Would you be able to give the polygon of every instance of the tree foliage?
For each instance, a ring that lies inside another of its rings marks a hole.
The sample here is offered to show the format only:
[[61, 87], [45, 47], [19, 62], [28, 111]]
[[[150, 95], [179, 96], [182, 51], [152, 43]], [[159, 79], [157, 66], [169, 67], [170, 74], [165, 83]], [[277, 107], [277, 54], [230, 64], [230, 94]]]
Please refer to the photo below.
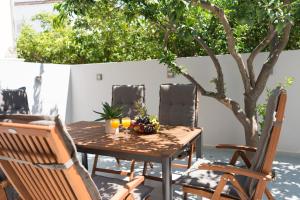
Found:
[[124, 12], [117, 7], [111, 1], [105, 4], [99, 4], [91, 9], [87, 15], [83, 16], [78, 16], [74, 19], [69, 17], [61, 19], [61, 23], [57, 24], [57, 20], [60, 16], [47, 13], [43, 13], [36, 16], [33, 20], [40, 20], [43, 29], [40, 33], [36, 31], [28, 25], [25, 25], [22, 30], [17, 42], [17, 48], [18, 56], [23, 58], [27, 61], [36, 62], [44, 62], [74, 64], [108, 62], [130, 60], [138, 60], [155, 58], [159, 57], [162, 47], [158, 41], [160, 33], [143, 18], [127, 21]]
[[[68, 63], [72, 64], [134, 60], [161, 58], [164, 39], [166, 28], [171, 31], [167, 42], [168, 49], [178, 57], [182, 57], [202, 55], [207, 55], [206, 51], [194, 40], [193, 35], [200, 35], [210, 48], [214, 50], [215, 54], [228, 54], [226, 38], [223, 28], [215, 16], [201, 8], [192, 6], [187, 2], [179, 0], [149, 1], [112, 1], [100, 0], [102, 1], [84, 0], [82, 1], [64, 1], [55, 7], [61, 13], [57, 16], [45, 13], [37, 15], [33, 20], [41, 21], [43, 31], [37, 32], [28, 25], [24, 26], [18, 39], [17, 47], [18, 55], [28, 61], [37, 62]], [[278, 0], [263, 0], [258, 1], [240, 0], [229, 1], [221, 0], [213, 0], [212, 2], [224, 9], [236, 38], [236, 47], [238, 52], [247, 53], [252, 51], [266, 34], [268, 29], [268, 22], [273, 21], [278, 30], [282, 29], [284, 22], [289, 18], [293, 17], [294, 27], [291, 33], [289, 42], [286, 49], [300, 49], [300, 15], [288, 16], [281, 12], [282, 2]], [[294, 10], [299, 6], [294, 1]], [[265, 51], [269, 50], [268, 46]]]

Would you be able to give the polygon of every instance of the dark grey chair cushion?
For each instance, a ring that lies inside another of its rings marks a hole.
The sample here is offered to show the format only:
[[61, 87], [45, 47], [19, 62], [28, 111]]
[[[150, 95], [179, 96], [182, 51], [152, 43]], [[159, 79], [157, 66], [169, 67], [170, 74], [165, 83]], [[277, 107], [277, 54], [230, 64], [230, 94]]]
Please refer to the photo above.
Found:
[[197, 126], [197, 95], [196, 86], [191, 84], [164, 84], [160, 86], [160, 91], [159, 114], [159, 120], [161, 124], [170, 125], [179, 125], [188, 126], [192, 127]]
[[[96, 175], [92, 177], [95, 183], [96, 184], [101, 195], [102, 200], [109, 200], [116, 194], [118, 190], [124, 188], [124, 187], [126, 184], [128, 182], [120, 179], [116, 179], [110, 178], [103, 176]], [[144, 185], [140, 185], [140, 186], [133, 190], [133, 193], [132, 191], [135, 200], [143, 200], [147, 198], [150, 194], [152, 190], [152, 188]]]
[[24, 87], [21, 88], [13, 90], [9, 89], [0, 90], [0, 114], [28, 114], [29, 112], [28, 99], [27, 100], [26, 88]]
[[[204, 190], [209, 191], [213, 193], [215, 190], [219, 182], [221, 177], [224, 173], [215, 171], [207, 170], [200, 170], [198, 169], [199, 165], [206, 163], [211, 163], [211, 162], [207, 160], [201, 159], [194, 163], [191, 168], [184, 173], [175, 183], [176, 184], [184, 186], [187, 186]], [[240, 199], [238, 195], [233, 186], [229, 183], [225, 187], [222, 193], [222, 195], [226, 197], [230, 197], [234, 199]], [[241, 185], [244, 185], [245, 179], [245, 177], [241, 176], [236, 176], [237, 179]], [[214, 164], [223, 165], [227, 165], [224, 163], [212, 163]]]
[[137, 114], [134, 108], [134, 106], [135, 102], [139, 102], [144, 103], [145, 101], [145, 89], [144, 85], [114, 85], [112, 88], [112, 105], [117, 106], [122, 106], [123, 110], [123, 115], [132, 118], [134, 118]]

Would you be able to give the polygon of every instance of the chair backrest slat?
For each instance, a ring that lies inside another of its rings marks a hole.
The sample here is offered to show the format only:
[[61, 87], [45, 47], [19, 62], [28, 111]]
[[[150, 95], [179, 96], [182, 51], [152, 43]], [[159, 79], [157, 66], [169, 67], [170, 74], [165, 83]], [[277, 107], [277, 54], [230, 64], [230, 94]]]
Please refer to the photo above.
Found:
[[161, 124], [172, 125], [180, 125], [194, 127], [198, 126], [198, 94], [196, 86], [192, 84], [162, 84], [160, 87], [160, 91], [159, 114], [159, 120]]
[[112, 102], [111, 104], [115, 106], [122, 106], [123, 110], [123, 115], [124, 115], [133, 119], [137, 114], [134, 107], [135, 102], [139, 102], [143, 104], [145, 103], [145, 86], [143, 85], [113, 85], [112, 88]]
[[[50, 199], [61, 200], [100, 199], [100, 195], [96, 187], [88, 173], [81, 165], [78, 161], [75, 147], [70, 137], [66, 131], [58, 117], [54, 118], [25, 115], [9, 115], [5, 116], [0, 116], [0, 154], [3, 159], [0, 159], [1, 166], [8, 178], [17, 190], [23, 199], [29, 200]], [[70, 166], [63, 165], [71, 160], [74, 163]], [[54, 166], [66, 166], [61, 168], [55, 167], [51, 168], [52, 164]], [[43, 165], [47, 165], [47, 168], [43, 168]]]

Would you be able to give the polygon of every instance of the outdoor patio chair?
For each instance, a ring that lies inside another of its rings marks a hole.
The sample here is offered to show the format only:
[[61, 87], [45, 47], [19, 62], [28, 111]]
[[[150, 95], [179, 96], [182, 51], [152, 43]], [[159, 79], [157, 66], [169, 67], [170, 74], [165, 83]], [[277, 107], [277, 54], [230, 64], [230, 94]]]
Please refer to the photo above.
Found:
[[[129, 117], [133, 120], [137, 113], [134, 106], [136, 102], [139, 102], [143, 104], [145, 103], [145, 86], [143, 85], [113, 85], [112, 88], [112, 100], [111, 105], [116, 106], [121, 106], [123, 111], [123, 116], [125, 117]], [[100, 155], [95, 155], [94, 163], [93, 165], [92, 174], [94, 174], [97, 172], [102, 172], [118, 174], [129, 176], [131, 180], [132, 179], [134, 174], [134, 168], [135, 162], [133, 159], [131, 162], [130, 172], [101, 168], [97, 167], [99, 156]], [[120, 162], [119, 158], [115, 158], [119, 167], [120, 166]]]
[[[167, 125], [180, 126], [197, 127], [198, 119], [198, 96], [196, 86], [191, 84], [162, 84], [160, 87], [159, 117], [160, 124]], [[173, 163], [172, 167], [186, 168], [190, 168], [192, 163], [192, 158], [195, 146], [195, 142], [193, 144], [187, 147], [178, 157], [179, 159], [188, 158], [187, 164], [177, 164]], [[147, 171], [147, 161], [144, 165], [143, 175], [146, 175]], [[155, 177], [146, 176], [150, 178], [156, 179]]]
[[83, 166], [79, 163], [75, 146], [70, 136], [62, 123], [58, 117], [54, 117], [27, 115], [0, 115], [0, 165], [11, 183], [18, 192], [22, 199], [27, 200], [37, 200], [48, 199], [63, 200], [68, 199], [89, 200], [107, 200], [111, 199], [115, 200], [128, 199], [144, 199], [148, 198], [152, 188], [140, 184], [144, 183], [144, 177], [140, 176], [129, 182], [117, 179], [100, 176], [90, 176]]
[[[5, 114], [27, 114], [29, 113], [29, 109], [27, 96], [26, 89], [25, 87], [22, 87], [18, 89], [8, 89], [0, 90], [0, 115]], [[7, 179], [4, 173], [0, 170], [0, 199], [4, 199], [4, 197], [8, 199], [9, 200], [14, 200], [18, 198], [18, 194], [17, 193]]]
[[[268, 101], [264, 129], [258, 145], [257, 149], [249, 147], [238, 146], [233, 148], [244, 150], [256, 151], [250, 168], [239, 167], [232, 165], [227, 165], [207, 162], [209, 161], [200, 160], [193, 165], [184, 175], [175, 182], [182, 186], [184, 193], [191, 193], [214, 200], [221, 199], [238, 199], [247, 200], [251, 199], [255, 200], [262, 199], [263, 193], [270, 199], [274, 199], [267, 189], [268, 184], [272, 179], [272, 163], [275, 157], [277, 145], [279, 140], [287, 96], [285, 90], [278, 87], [272, 93]], [[232, 160], [231, 164], [235, 164], [236, 155]]]
[[0, 90], [0, 114], [27, 114], [29, 113], [29, 109], [27, 95], [25, 86], [21, 88], [17, 89], [8, 89]]

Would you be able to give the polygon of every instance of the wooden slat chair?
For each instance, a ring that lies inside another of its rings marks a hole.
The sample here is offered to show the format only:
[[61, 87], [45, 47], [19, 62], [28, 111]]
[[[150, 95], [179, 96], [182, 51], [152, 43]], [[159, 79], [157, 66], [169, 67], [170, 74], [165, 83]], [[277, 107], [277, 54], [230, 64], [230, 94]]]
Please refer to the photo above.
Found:
[[[262, 199], [263, 193], [270, 199], [272, 199], [272, 195], [268, 194], [267, 185], [272, 179], [272, 163], [275, 157], [284, 115], [285, 106], [287, 97], [285, 89], [280, 88], [276, 88], [269, 99], [267, 106], [267, 113], [265, 119], [265, 124], [262, 136], [260, 139], [259, 144], [252, 162], [250, 168], [243, 168], [231, 165], [227, 165], [214, 163], [206, 163], [203, 159], [197, 162], [187, 171], [185, 175], [178, 179], [176, 183], [182, 186], [184, 193], [191, 193], [214, 200], [221, 199], [238, 199], [247, 200], [251, 199], [255, 200]], [[255, 148], [242, 147], [240, 148], [249, 150]], [[231, 164], [235, 164], [235, 156]]]
[[[27, 96], [26, 89], [25, 87], [22, 87], [18, 89], [8, 89], [0, 90], [0, 114], [27, 114], [29, 113], [29, 109]], [[13, 200], [18, 199], [18, 195], [17, 193], [7, 179], [4, 173], [0, 170], [0, 199], [4, 199]]]
[[141, 176], [135, 178], [132, 182], [127, 182], [122, 180], [99, 176], [95, 176], [91, 177], [78, 160], [75, 146], [69, 134], [58, 117], [52, 117], [28, 115], [0, 115], [0, 166], [10, 182], [18, 192], [22, 199], [27, 200], [53, 200], [84, 200], [135, 199], [147, 199], [152, 189], [142, 184], [145, 179]]
[[[197, 90], [195, 85], [189, 84], [162, 84], [160, 87], [159, 117], [159, 123], [165, 125], [180, 126], [188, 126], [193, 128], [198, 126], [198, 95]], [[182, 159], [187, 158], [187, 164], [181, 164], [173, 163], [171, 167], [184, 168], [190, 168], [192, 163], [192, 158], [195, 146], [195, 142], [193, 144], [187, 147], [177, 158]], [[147, 161], [144, 165], [143, 175], [148, 178], [156, 180], [160, 180], [160, 178], [155, 177], [146, 175], [147, 171]]]
[[[116, 106], [121, 106], [123, 110], [123, 116], [125, 117], [129, 117], [133, 120], [137, 113], [134, 106], [136, 102], [139, 102], [143, 104], [145, 103], [145, 86], [143, 85], [113, 85], [112, 88], [112, 100], [111, 105]], [[97, 167], [99, 158], [99, 155], [95, 155], [95, 157], [92, 172], [93, 176], [96, 172], [103, 172], [107, 173], [120, 174], [125, 176], [129, 176], [131, 180], [132, 179], [134, 175], [134, 168], [135, 162], [133, 159], [131, 162], [131, 166], [129, 171], [123, 171], [110, 169], [100, 168], [102, 167]], [[119, 158], [115, 158], [119, 167], [120, 166], [120, 162]]]

